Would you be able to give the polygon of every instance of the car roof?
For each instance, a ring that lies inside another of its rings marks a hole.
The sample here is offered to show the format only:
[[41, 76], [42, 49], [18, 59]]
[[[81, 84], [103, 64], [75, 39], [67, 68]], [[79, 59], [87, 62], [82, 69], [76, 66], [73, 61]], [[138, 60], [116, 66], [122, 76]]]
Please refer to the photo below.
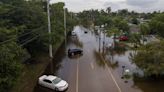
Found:
[[45, 78], [46, 79], [51, 81], [57, 78], [56, 76], [50, 75]]

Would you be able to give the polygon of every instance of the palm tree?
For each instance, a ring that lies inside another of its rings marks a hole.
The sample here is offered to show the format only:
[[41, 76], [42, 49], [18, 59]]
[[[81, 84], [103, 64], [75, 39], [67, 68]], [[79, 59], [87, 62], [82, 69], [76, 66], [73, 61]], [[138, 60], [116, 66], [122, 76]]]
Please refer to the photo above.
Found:
[[106, 11], [109, 15], [111, 11], [111, 7], [107, 7]]

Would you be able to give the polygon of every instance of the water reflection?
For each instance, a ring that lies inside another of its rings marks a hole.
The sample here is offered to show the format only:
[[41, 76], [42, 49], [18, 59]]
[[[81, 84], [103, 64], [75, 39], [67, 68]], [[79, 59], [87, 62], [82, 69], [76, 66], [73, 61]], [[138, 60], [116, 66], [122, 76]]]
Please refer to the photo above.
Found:
[[82, 56], [84, 55], [82, 54], [77, 54], [79, 55], [67, 56], [71, 59], [77, 59], [81, 57]]
[[78, 36], [74, 37], [71, 36], [67, 38], [69, 39], [68, 42], [69, 44], [67, 45], [73, 44], [77, 46], [78, 47], [82, 48], [83, 47], [83, 43], [79, 40]]
[[140, 89], [144, 91], [142, 92], [163, 92], [164, 88], [163, 86], [164, 84], [164, 79], [156, 80], [154, 80], [146, 78], [134, 78], [133, 81], [134, 81], [134, 85]]
[[[96, 50], [94, 50], [94, 57], [95, 55], [97, 65], [99, 65], [101, 67], [105, 67], [105, 63], [106, 64], [110, 67], [113, 68], [113, 69], [118, 67], [119, 66], [117, 61], [115, 62], [111, 61], [107, 56], [107, 53], [102, 53]], [[105, 57], [105, 61], [104, 59]]]
[[125, 43], [120, 43], [116, 42], [115, 45], [115, 47], [113, 48], [108, 48], [108, 49], [111, 53], [111, 55], [117, 55], [115, 54], [120, 55], [124, 55], [127, 50], [127, 45], [123, 44]]
[[[121, 92], [128, 92], [126, 91], [133, 92], [163, 92], [164, 88], [163, 86], [164, 84], [164, 79], [156, 80], [154, 80], [136, 77], [135, 76], [129, 79], [128, 78], [128, 83], [124, 83], [125, 79], [121, 79], [121, 78], [123, 74], [123, 70], [122, 66], [125, 66], [125, 69], [129, 69], [132, 73], [141, 73], [142, 75], [142, 71], [139, 69], [137, 67], [134, 63], [131, 62], [130, 55], [134, 55], [132, 54], [137, 52], [136, 51], [132, 51], [127, 49], [127, 46], [123, 43], [117, 43], [115, 48], [106, 48], [105, 45], [99, 45], [99, 35], [95, 36], [95, 33], [94, 35], [90, 32], [86, 34], [85, 35], [83, 31], [81, 32], [79, 32], [79, 34], [77, 38], [69, 37], [68, 40], [69, 38], [67, 45], [72, 48], [73, 47], [78, 48], [76, 47], [83, 48], [83, 45], [86, 50], [90, 49], [94, 49], [93, 47], [95, 46], [95, 50], [88, 50], [93, 52], [88, 52], [94, 54], [94, 58], [92, 58], [99, 67], [105, 68], [106, 64], [105, 66], [106, 63], [108, 67], [110, 67], [113, 74], [119, 84], [119, 85], [123, 91]], [[63, 59], [68, 58], [66, 59], [73, 60], [70, 65], [67, 61], [63, 63], [66, 64], [64, 72], [62, 70], [62, 72], [65, 76], [67, 80], [74, 83], [75, 78], [71, 78], [74, 80], [67, 79], [68, 76], [66, 75], [74, 75], [69, 73], [74, 72], [75, 72], [76, 69], [77, 68], [72, 66], [74, 65], [76, 66], [76, 62], [73, 62], [80, 56], [78, 56], [67, 58], [67, 56], [63, 55], [65, 52], [65, 51], [64, 47], [60, 47], [62, 48], [57, 52], [59, 54], [57, 55], [56, 55], [54, 60], [53, 60], [52, 64], [49, 64], [49, 65], [44, 73], [45, 74], [52, 74], [52, 73], [56, 75], [57, 74], [59, 69], [62, 67], [62, 63]], [[87, 58], [81, 57], [83, 61], [87, 60]], [[110, 40], [109, 43], [113, 39], [108, 39], [108, 37], [106, 37], [106, 40]], [[85, 53], [85, 55], [88, 55], [88, 57], [92, 56]], [[78, 31], [80, 27], [78, 27], [77, 29], [77, 33]], [[103, 40], [101, 40], [101, 44], [103, 44]], [[50, 91], [43, 91], [46, 92], [52, 92]], [[40, 91], [34, 91], [37, 92], [42, 92]], [[100, 48], [101, 50], [99, 51], [98, 49]], [[66, 68], [69, 66], [70, 66], [68, 69]], [[68, 72], [69, 68], [71, 70]], [[52, 70], [54, 71], [50, 71], [50, 69]], [[82, 74], [81, 72], [78, 74]], [[41, 90], [43, 89], [41, 88], [40, 88]], [[87, 39], [89, 38], [90, 40]], [[73, 92], [75, 91], [70, 91]], [[97, 42], [96, 40], [97, 38]], [[104, 59], [105, 57], [105, 61]]]
[[53, 74], [53, 75], [57, 74], [57, 72], [61, 67], [62, 66], [61, 63], [63, 58], [67, 56], [65, 56], [65, 51], [64, 42], [62, 46], [61, 44], [61, 46], [57, 51], [56, 53], [58, 54], [56, 55], [55, 56], [52, 61], [52, 62], [49, 63], [44, 73], [42, 74], [50, 75], [48, 74]]

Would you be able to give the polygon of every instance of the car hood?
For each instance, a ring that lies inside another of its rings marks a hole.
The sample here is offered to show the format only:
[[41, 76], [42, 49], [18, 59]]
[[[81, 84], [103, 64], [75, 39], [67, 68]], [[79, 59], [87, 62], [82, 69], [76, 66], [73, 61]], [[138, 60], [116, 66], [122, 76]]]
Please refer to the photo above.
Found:
[[57, 84], [55, 85], [58, 87], [62, 87], [66, 85], [68, 83], [66, 81], [62, 80]]

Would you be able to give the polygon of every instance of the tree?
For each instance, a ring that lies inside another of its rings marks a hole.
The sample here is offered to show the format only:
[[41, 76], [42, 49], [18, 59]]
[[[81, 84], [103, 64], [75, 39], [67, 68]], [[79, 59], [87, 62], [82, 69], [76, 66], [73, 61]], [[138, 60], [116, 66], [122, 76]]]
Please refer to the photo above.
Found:
[[129, 26], [127, 21], [122, 18], [124, 17], [114, 17], [113, 20], [113, 26], [118, 28], [119, 30], [123, 30], [125, 32], [130, 33], [128, 32], [129, 30]]
[[130, 42], [134, 45], [132, 46], [136, 48], [140, 45], [141, 45], [140, 41], [141, 35], [136, 33], [132, 33], [134, 34], [130, 34], [130, 39], [129, 37]]
[[128, 9], [121, 9], [123, 10], [118, 10], [118, 14], [121, 16], [127, 16], [128, 14]]
[[143, 44], [145, 40], [143, 39], [145, 39], [145, 35], [148, 35], [150, 32], [150, 28], [148, 24], [144, 23], [145, 24], [140, 24], [140, 31], [142, 36]]
[[107, 31], [107, 36], [110, 36], [115, 34], [116, 35], [120, 35], [121, 33], [118, 28], [113, 27], [108, 30]]
[[28, 54], [26, 50], [21, 48], [19, 45], [14, 42], [13, 42], [11, 43], [4, 44], [0, 46], [0, 86], [1, 92], [8, 92], [9, 89], [13, 86], [17, 79], [17, 78], [21, 72], [22, 67], [21, 62], [23, 62], [25, 56], [26, 57]]
[[157, 33], [159, 36], [164, 37], [164, 30], [163, 32], [164, 28], [164, 14], [162, 13], [160, 14], [155, 15], [155, 17], [153, 17], [149, 24], [151, 28], [151, 32], [153, 33]]
[[134, 18], [132, 18], [131, 22], [133, 23], [131, 24], [135, 24], [138, 25], [139, 23], [139, 22], [135, 16]]
[[[23, 64], [21, 63], [28, 59], [26, 57], [33, 56], [31, 57], [35, 59], [36, 55], [40, 54], [41, 53], [46, 53], [47, 50], [48, 52], [48, 45], [49, 41], [48, 39], [49, 35], [47, 29], [47, 19], [46, 2], [43, 0], [1, 0], [0, 3], [0, 91], [3, 92], [8, 92], [9, 89], [13, 86], [17, 79], [20, 73], [22, 73], [21, 69], [22, 69]], [[50, 5], [51, 20], [52, 32], [53, 48], [57, 48], [62, 44], [64, 37], [64, 28], [63, 24], [64, 20], [63, 21], [64, 16], [63, 12], [65, 11], [63, 9], [64, 3], [59, 3]], [[74, 18], [70, 16], [70, 12], [66, 11], [67, 15], [67, 27], [69, 31], [74, 26], [76, 21], [75, 18]], [[73, 21], [75, 23], [69, 23]], [[34, 40], [32, 39], [35, 38]]]
[[159, 78], [161, 74], [162, 75], [164, 71], [164, 51], [163, 44], [164, 46], [164, 41], [160, 41], [162, 42], [157, 42], [148, 44], [142, 47], [141, 48], [132, 58], [133, 63], [134, 63], [141, 69], [142, 69], [145, 75], [145, 76], [158, 78], [158, 76]]
[[107, 7], [106, 11], [109, 15], [111, 11], [111, 7]]

